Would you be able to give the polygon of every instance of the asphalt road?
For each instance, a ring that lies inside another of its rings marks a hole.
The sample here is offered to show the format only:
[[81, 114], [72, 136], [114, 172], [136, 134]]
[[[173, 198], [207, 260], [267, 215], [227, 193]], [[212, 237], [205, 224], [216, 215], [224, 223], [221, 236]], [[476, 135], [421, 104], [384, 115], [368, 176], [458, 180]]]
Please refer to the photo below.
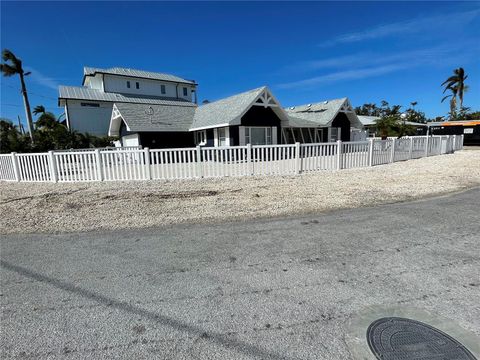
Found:
[[422, 309], [452, 320], [456, 325], [480, 336], [480, 188], [463, 193], [424, 201], [328, 213], [299, 218], [264, 220], [223, 224], [179, 226], [166, 228], [102, 233], [3, 236], [1, 242], [1, 358], [136, 359], [352, 359], [351, 350], [345, 339], [349, 321], [367, 307], [389, 307]]

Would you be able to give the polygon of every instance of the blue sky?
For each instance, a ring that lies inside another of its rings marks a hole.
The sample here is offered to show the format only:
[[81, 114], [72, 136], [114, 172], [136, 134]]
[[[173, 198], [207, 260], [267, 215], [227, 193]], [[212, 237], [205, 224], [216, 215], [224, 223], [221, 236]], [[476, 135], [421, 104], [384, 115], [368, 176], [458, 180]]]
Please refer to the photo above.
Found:
[[[106, 67], [117, 66], [171, 73], [199, 82], [199, 100], [213, 100], [267, 84], [284, 106], [315, 102], [338, 97], [349, 97], [354, 106], [385, 99], [391, 103], [407, 105], [412, 101], [418, 101], [417, 107], [431, 117], [445, 114], [448, 110], [448, 103], [441, 104], [442, 92], [440, 85], [456, 67], [463, 66], [469, 76], [467, 83], [471, 87], [465, 97], [465, 105], [480, 111], [480, 2], [308, 2], [304, 3], [274, 2], [210, 3], [116, 2], [5, 2], [1, 1], [1, 48], [9, 48], [23, 60], [25, 67], [33, 73], [26, 79], [32, 106], [41, 104], [58, 114], [63, 112], [57, 105], [58, 84], [81, 86], [83, 66]], [[1, 77], [0, 116], [16, 120], [17, 116], [25, 117], [17, 78]]]

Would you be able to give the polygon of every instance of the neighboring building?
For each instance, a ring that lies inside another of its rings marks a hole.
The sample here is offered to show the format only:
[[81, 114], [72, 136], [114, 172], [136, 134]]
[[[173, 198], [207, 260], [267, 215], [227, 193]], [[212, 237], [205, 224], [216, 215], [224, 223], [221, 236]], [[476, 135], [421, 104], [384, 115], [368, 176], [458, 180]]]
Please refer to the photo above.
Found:
[[429, 134], [436, 135], [464, 135], [464, 144], [473, 145], [480, 145], [480, 120], [466, 120], [464, 121], [455, 121], [433, 122], [428, 122]]
[[[358, 115], [357, 117], [362, 124], [364, 129], [368, 132], [368, 136], [373, 137], [377, 136], [377, 132], [376, 125], [377, 121], [382, 118], [375, 116], [370, 116]], [[426, 135], [428, 126], [427, 124], [407, 121], [405, 121], [406, 126], [407, 125], [413, 126], [417, 129], [415, 135]]]
[[174, 105], [179, 103], [194, 107], [197, 100], [196, 93], [197, 84], [191, 80], [186, 80], [173, 75], [122, 68], [115, 68], [105, 69], [85, 67], [82, 87], [64, 86], [59, 86], [59, 105], [65, 108], [66, 121], [68, 128], [83, 133], [87, 132], [96, 135], [107, 135], [114, 103], [123, 104]]

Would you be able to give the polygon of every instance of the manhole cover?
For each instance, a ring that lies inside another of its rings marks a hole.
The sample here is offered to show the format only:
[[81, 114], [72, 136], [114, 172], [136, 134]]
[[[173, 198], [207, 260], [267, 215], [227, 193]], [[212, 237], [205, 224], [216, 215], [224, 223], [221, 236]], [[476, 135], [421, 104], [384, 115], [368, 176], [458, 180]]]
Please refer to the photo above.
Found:
[[452, 337], [433, 327], [421, 322], [404, 318], [392, 317], [386, 317], [377, 320], [370, 324], [367, 330], [367, 338], [368, 344], [371, 350], [375, 355], [377, 359], [390, 360], [430, 359], [447, 360], [476, 360], [472, 353], [460, 343]]

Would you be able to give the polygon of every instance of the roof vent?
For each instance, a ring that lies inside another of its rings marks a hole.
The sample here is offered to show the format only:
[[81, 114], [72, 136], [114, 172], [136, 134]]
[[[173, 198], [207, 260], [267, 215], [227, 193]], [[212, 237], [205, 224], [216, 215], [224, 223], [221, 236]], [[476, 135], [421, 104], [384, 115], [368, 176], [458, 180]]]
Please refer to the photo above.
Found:
[[323, 104], [328, 104], [328, 100], [323, 102], [325, 103]]
[[307, 105], [307, 107], [311, 107], [313, 105], [311, 103]]
[[294, 105], [293, 107], [290, 107], [290, 110], [294, 110], [295, 109]]

